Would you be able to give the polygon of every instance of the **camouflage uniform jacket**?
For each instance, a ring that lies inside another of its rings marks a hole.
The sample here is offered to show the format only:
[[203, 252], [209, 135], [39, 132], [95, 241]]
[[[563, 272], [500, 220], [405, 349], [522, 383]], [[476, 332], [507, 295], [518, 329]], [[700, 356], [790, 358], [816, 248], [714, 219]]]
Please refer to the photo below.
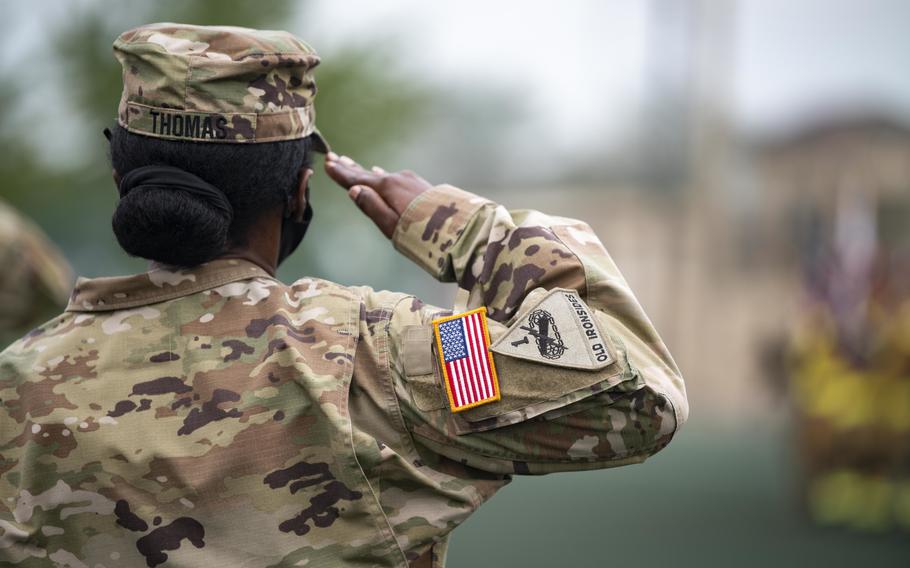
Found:
[[[492, 343], [557, 287], [587, 303], [608, 341], [612, 363], [593, 372], [495, 353], [502, 400], [454, 414], [449, 410], [430, 333], [432, 319], [450, 313], [403, 294], [348, 287], [308, 277], [286, 286], [249, 262], [221, 259], [190, 270], [155, 270], [139, 276], [78, 280], [67, 311], [0, 354], [0, 558], [5, 566], [325, 566], [442, 567], [448, 534], [516, 474], [540, 474], [639, 463], [665, 446], [688, 415], [684, 386], [673, 361], [603, 246], [586, 224], [529, 211], [513, 212], [451, 186], [439, 186], [420, 196], [402, 216], [393, 239], [396, 247], [440, 280], [456, 281], [467, 294], [467, 306], [486, 306]], [[574, 322], [563, 314], [556, 317], [566, 338]]]

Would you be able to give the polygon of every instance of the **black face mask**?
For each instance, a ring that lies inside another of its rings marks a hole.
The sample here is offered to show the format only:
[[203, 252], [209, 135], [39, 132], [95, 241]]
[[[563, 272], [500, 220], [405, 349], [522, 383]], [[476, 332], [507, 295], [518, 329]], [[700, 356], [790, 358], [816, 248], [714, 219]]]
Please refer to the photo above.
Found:
[[303, 215], [303, 220], [300, 222], [295, 221], [289, 213], [286, 213], [282, 223], [279, 252], [278, 265], [280, 266], [282, 262], [296, 250], [305, 235], [313, 216], [313, 210], [310, 203], [310, 199], [309, 184], [305, 190], [306, 206]]

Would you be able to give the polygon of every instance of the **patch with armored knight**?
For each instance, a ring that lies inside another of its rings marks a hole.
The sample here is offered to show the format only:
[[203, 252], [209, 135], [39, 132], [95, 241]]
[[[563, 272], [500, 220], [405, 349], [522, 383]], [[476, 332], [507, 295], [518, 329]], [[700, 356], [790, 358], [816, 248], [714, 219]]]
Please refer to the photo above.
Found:
[[601, 369], [614, 362], [606, 337], [599, 328], [595, 314], [581, 299], [575, 290], [557, 288], [550, 291], [536, 304], [522, 313], [503, 336], [491, 346], [492, 352], [556, 366], [592, 370]]

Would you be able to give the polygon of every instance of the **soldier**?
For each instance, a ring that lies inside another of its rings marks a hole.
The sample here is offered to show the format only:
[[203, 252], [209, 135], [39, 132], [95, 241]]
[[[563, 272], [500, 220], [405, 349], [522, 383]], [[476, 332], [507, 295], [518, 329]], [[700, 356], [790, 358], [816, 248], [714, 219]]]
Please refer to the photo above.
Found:
[[276, 266], [296, 248], [311, 216], [307, 191], [312, 153], [328, 150], [314, 125], [314, 68], [319, 60], [310, 47], [286, 32], [156, 23], [123, 33], [113, 46], [123, 69], [124, 90], [110, 145], [120, 199], [112, 224], [125, 252], [154, 261], [150, 272], [133, 276], [78, 280], [66, 311], [0, 355], [0, 503], [0, 558], [8, 565], [112, 566], [328, 566], [443, 567], [448, 534], [515, 475], [596, 469], [641, 462], [667, 445], [688, 414], [684, 385], [674, 362], [605, 249], [585, 223], [531, 212], [514, 212], [450, 185], [433, 186], [413, 173], [363, 169], [350, 159], [327, 153], [325, 168], [399, 251], [441, 281], [455, 281], [463, 291], [454, 311], [426, 305], [414, 296], [305, 278], [287, 285], [274, 278]]
[[72, 274], [68, 264], [56, 248], [46, 237], [39, 228], [16, 212], [13, 208], [0, 200], [0, 266], [4, 267], [0, 273], [0, 350], [30, 329], [51, 317], [66, 305], [72, 282]]

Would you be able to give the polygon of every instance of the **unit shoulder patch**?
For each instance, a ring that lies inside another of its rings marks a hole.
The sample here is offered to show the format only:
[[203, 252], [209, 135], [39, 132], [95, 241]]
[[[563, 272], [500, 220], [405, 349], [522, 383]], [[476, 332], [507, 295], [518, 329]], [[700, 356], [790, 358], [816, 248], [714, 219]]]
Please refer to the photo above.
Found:
[[521, 314], [503, 336], [492, 345], [491, 350], [497, 353], [556, 366], [592, 370], [602, 369], [615, 361], [609, 349], [607, 339], [598, 326], [595, 314], [580, 298], [576, 291], [558, 288], [552, 290], [535, 305]]

